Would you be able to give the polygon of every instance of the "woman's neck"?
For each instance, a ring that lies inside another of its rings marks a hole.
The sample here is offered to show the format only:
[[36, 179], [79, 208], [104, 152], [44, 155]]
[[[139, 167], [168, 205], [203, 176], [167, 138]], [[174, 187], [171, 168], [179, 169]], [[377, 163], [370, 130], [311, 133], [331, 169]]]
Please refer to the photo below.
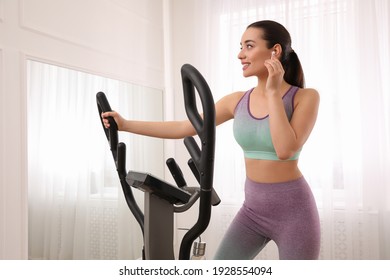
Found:
[[[262, 79], [258, 78], [258, 83], [254, 90], [255, 94], [257, 94], [265, 96], [266, 94], [266, 89], [267, 77], [266, 77]], [[288, 84], [285, 80], [283, 80], [281, 85], [280, 86], [280, 93], [282, 94], [286, 92], [291, 86], [292, 85]]]

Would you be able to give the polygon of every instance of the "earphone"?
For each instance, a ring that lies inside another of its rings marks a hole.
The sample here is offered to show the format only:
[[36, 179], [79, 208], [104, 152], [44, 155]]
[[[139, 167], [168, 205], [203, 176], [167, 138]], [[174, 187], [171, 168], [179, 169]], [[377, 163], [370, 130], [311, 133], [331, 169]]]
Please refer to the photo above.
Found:
[[273, 57], [276, 53], [275, 49], [274, 52], [273, 50], [271, 54]]

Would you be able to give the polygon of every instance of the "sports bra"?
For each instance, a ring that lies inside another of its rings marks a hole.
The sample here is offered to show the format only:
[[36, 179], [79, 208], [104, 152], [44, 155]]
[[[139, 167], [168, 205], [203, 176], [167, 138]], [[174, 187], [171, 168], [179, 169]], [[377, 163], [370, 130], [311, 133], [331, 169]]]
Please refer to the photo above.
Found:
[[[256, 118], [251, 114], [249, 105], [250, 103], [250, 98], [253, 88], [245, 93], [238, 103], [235, 109], [234, 116], [233, 130], [234, 136], [238, 144], [242, 147], [245, 157], [250, 159], [271, 160], [279, 161], [280, 160], [277, 156], [271, 137], [269, 123], [269, 115], [262, 118]], [[294, 108], [294, 98], [299, 88], [294, 86], [292, 86], [285, 94], [283, 97], [283, 101], [288, 120], [291, 121]], [[288, 160], [295, 160], [299, 158], [301, 149], [297, 153]]]

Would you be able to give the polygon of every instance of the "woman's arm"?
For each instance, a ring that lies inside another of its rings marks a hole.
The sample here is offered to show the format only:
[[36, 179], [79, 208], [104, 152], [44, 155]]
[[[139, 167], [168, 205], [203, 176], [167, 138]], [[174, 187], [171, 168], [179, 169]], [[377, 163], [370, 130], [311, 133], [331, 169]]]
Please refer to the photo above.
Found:
[[114, 111], [112, 112], [106, 112], [102, 114], [103, 121], [106, 128], [109, 128], [109, 123], [107, 119], [109, 117], [113, 117], [118, 126], [118, 130], [146, 136], [168, 139], [179, 139], [183, 138], [187, 136], [192, 136], [197, 133], [189, 120], [177, 121], [161, 121], [155, 122], [149, 121], [127, 120], [122, 117], [119, 113]]
[[315, 124], [317, 116], [319, 104], [319, 95], [317, 91], [313, 89], [300, 89], [295, 98], [295, 106], [293, 115], [290, 123], [284, 110], [284, 107], [282, 99], [275, 96], [269, 97], [269, 106], [270, 114], [269, 116], [271, 135], [274, 147], [277, 154], [280, 159], [285, 160], [291, 158], [304, 144], [308, 138]]
[[[107, 117], [113, 117], [118, 126], [118, 130], [153, 137], [168, 139], [180, 139], [188, 136], [192, 136], [196, 134], [196, 131], [189, 120], [175, 121], [162, 121], [156, 122], [148, 121], [126, 120], [118, 113], [114, 111], [112, 112], [108, 112], [102, 113], [103, 122], [106, 128], [110, 126]], [[215, 104], [216, 116], [216, 126], [232, 118], [235, 106], [242, 95], [242, 93], [238, 92], [225, 96]]]
[[264, 63], [269, 73], [266, 86], [266, 93], [269, 109], [269, 118], [272, 141], [278, 158], [285, 160], [290, 158], [301, 148], [308, 138], [314, 126], [317, 117], [320, 98], [318, 92], [313, 89], [300, 89], [296, 94], [294, 101], [294, 112], [291, 121], [289, 121], [285, 112], [282, 96], [280, 90], [283, 80], [284, 70], [279, 60], [273, 57]]

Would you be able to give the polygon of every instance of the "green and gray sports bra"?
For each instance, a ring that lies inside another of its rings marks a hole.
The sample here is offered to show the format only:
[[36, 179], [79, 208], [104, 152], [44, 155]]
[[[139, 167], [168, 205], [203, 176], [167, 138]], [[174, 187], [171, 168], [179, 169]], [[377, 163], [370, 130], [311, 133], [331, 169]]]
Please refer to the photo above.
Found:
[[[253, 88], [245, 93], [238, 103], [235, 109], [233, 128], [234, 136], [237, 142], [242, 148], [244, 152], [244, 157], [252, 159], [269, 160], [273, 160], [277, 161], [280, 160], [277, 156], [271, 137], [269, 123], [269, 117], [268, 115], [262, 118], [256, 118], [251, 114], [249, 105], [250, 103], [250, 98]], [[288, 119], [291, 121], [294, 108], [294, 98], [299, 88], [294, 86], [292, 86], [285, 94], [283, 97], [283, 102]], [[295, 160], [299, 158], [300, 152], [299, 150], [294, 156], [288, 160]]]

